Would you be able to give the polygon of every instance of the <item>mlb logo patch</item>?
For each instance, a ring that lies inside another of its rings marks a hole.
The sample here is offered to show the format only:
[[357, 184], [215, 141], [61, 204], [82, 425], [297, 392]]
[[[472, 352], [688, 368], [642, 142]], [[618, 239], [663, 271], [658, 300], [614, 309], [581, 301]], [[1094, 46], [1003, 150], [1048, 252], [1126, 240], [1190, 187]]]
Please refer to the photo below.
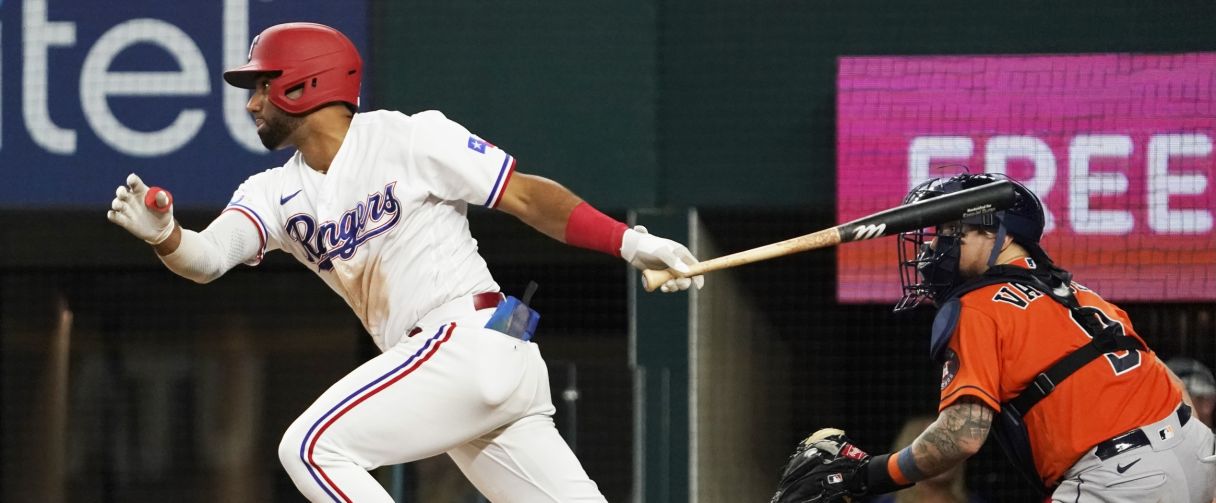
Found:
[[487, 147], [494, 148], [494, 145], [490, 144], [490, 143], [475, 136], [470, 136], [467, 144], [468, 148], [482, 154], [486, 153]]

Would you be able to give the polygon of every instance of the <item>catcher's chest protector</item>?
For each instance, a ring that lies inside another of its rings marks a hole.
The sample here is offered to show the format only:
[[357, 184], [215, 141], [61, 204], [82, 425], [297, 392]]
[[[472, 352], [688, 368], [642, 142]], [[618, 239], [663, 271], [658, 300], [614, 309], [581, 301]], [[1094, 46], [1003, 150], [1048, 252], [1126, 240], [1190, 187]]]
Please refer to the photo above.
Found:
[[[1047, 396], [1062, 381], [1087, 363], [1109, 351], [1144, 349], [1137, 339], [1104, 329], [1077, 301], [1071, 290], [1064, 295], [1048, 286], [1041, 277], [1024, 268], [1013, 266], [994, 266], [980, 277], [957, 288], [940, 307], [933, 322], [930, 356], [938, 364], [944, 363], [944, 353], [958, 323], [961, 311], [961, 297], [967, 293], [993, 284], [1016, 283], [1034, 288], [1070, 310], [1083, 327], [1092, 337], [1092, 341], [1064, 357], [1043, 372], [1018, 396], [1002, 404], [993, 431], [997, 440], [1007, 457], [1023, 477], [1043, 496], [1050, 494], [1050, 489], [1045, 485], [1036, 468], [1028, 432], [1023, 418], [1032, 407]], [[1068, 284], [1070, 278], [1046, 272], [1063, 284]]]

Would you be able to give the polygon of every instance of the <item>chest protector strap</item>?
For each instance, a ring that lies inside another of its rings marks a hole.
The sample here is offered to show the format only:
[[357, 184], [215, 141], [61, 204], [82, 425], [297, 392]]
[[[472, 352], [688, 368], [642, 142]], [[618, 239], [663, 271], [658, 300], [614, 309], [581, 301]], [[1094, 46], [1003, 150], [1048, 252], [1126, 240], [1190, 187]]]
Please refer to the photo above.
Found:
[[[1013, 266], [1001, 265], [992, 267], [983, 275], [956, 288], [941, 305], [934, 321], [930, 353], [935, 361], [941, 362], [944, 351], [957, 325], [961, 309], [960, 297], [969, 292], [992, 284], [1015, 283], [1035, 289], [1069, 309], [1072, 316], [1092, 338], [1090, 342], [1065, 356], [1037, 375], [1017, 397], [1003, 403], [993, 431], [1005, 454], [1027, 481], [1045, 496], [1051, 492], [1037, 472], [1024, 419], [1031, 408], [1046, 397], [1065, 379], [1090, 362], [1107, 353], [1118, 351], [1147, 350], [1138, 340], [1125, 334], [1118, 323], [1104, 323], [1104, 316], [1097, 308], [1080, 306], [1071, 287], [1071, 273], [1048, 265], [1048, 270], [1029, 269]], [[1035, 334], [1049, 338], [1056, 334]]]

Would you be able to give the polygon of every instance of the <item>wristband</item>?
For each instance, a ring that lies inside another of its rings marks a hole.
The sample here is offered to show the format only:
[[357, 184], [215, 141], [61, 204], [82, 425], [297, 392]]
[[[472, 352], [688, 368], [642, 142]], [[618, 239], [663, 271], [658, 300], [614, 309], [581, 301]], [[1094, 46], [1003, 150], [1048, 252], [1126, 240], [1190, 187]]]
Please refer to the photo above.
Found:
[[899, 469], [897, 458], [890, 454], [883, 454], [870, 459], [866, 468], [866, 477], [865, 490], [867, 494], [877, 495], [892, 492], [913, 485], [913, 482], [909, 481]]
[[565, 242], [570, 245], [602, 252], [611, 255], [619, 257], [621, 244], [624, 232], [628, 229], [626, 225], [600, 212], [584, 201], [575, 206], [568, 218], [565, 230]]

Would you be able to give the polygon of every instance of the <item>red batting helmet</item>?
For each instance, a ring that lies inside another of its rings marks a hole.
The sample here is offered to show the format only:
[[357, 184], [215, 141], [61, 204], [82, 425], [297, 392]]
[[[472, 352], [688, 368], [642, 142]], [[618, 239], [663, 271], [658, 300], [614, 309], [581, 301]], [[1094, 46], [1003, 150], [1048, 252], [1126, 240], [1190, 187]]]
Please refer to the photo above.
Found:
[[[321, 24], [296, 22], [271, 26], [254, 38], [250, 47], [248, 63], [224, 72], [223, 77], [231, 85], [252, 90], [259, 75], [270, 74], [274, 77], [269, 86], [268, 95], [271, 102], [290, 114], [302, 114], [332, 102], [342, 102], [358, 108], [362, 62], [357, 50], [351, 41], [339, 31]], [[304, 91], [297, 99], [287, 99], [287, 94], [298, 90]]]

